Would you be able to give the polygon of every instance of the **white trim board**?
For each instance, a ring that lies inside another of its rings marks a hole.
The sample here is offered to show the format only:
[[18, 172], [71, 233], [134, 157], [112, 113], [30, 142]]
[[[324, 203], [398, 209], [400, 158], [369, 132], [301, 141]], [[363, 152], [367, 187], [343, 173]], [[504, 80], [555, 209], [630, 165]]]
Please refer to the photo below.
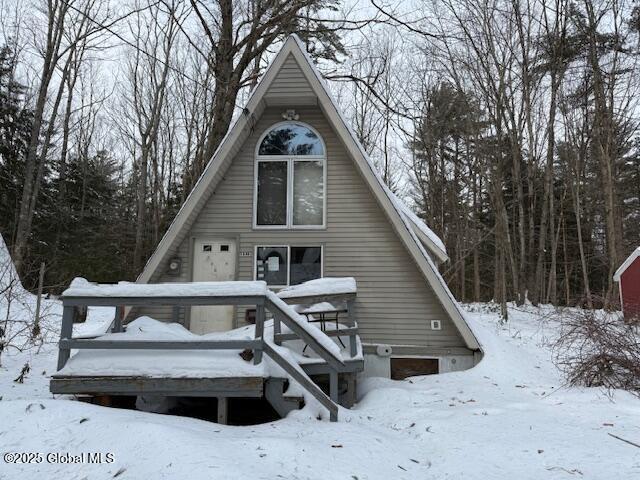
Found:
[[627, 269], [640, 255], [640, 246], [633, 251], [615, 272], [613, 278], [614, 281], [619, 282], [622, 275]]
[[[468, 347], [473, 350], [480, 349], [480, 344], [467, 323], [459, 306], [437, 269], [415, 230], [419, 230], [403, 211], [398, 201], [376, 172], [373, 165], [329, 93], [324, 81], [296, 35], [291, 35], [268, 67], [249, 99], [245, 108], [222, 141], [206, 168], [137, 280], [138, 283], [147, 283], [185, 235], [191, 220], [197, 215], [216, 185], [216, 177], [231, 151], [246, 138], [248, 131], [262, 111], [262, 99], [288, 56], [292, 55], [318, 98], [318, 104], [353, 160], [357, 168], [429, 285], [454, 323]], [[437, 257], [442, 257], [432, 250]]]

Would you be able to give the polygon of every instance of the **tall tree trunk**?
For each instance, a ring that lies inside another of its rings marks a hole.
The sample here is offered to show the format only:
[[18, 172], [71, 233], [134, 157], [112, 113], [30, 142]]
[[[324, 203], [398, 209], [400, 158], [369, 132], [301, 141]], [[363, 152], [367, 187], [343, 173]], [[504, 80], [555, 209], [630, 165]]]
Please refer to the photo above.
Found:
[[44, 121], [44, 112], [48, 96], [48, 91], [57, 61], [64, 30], [65, 18], [68, 6], [58, 9], [57, 4], [48, 3], [48, 24], [47, 37], [40, 79], [29, 141], [27, 148], [25, 163], [24, 181], [16, 230], [15, 242], [13, 248], [13, 260], [17, 270], [23, 272], [24, 264], [24, 257], [32, 227], [33, 209], [36, 203], [34, 197], [37, 197], [39, 183], [42, 176], [42, 168], [40, 164], [46, 162], [46, 158], [39, 158], [38, 153], [40, 142], [41, 131]]
[[539, 303], [541, 296], [541, 290], [544, 283], [543, 272], [543, 265], [546, 255], [545, 256], [547, 241], [547, 228], [549, 213], [553, 207], [549, 206], [553, 203], [553, 167], [555, 148], [555, 121], [557, 106], [557, 99], [560, 82], [556, 73], [552, 70], [551, 77], [551, 86], [549, 110], [549, 118], [547, 128], [547, 144], [546, 161], [544, 175], [543, 200], [539, 231], [537, 256], [536, 261], [535, 278], [531, 299], [534, 304]]
[[[600, 167], [602, 192], [604, 201], [604, 211], [609, 268], [605, 298], [607, 307], [614, 295], [613, 275], [619, 264], [618, 235], [618, 230], [616, 222], [617, 209], [616, 200], [616, 187], [614, 179], [614, 160], [615, 150], [613, 146], [615, 129], [612, 106], [607, 104], [606, 88], [600, 61], [598, 34], [598, 20], [594, 11], [594, 7], [590, 0], [584, 0], [587, 14], [588, 60], [591, 70], [594, 101], [594, 122], [593, 127], [595, 151]], [[611, 74], [616, 75], [616, 71]]]

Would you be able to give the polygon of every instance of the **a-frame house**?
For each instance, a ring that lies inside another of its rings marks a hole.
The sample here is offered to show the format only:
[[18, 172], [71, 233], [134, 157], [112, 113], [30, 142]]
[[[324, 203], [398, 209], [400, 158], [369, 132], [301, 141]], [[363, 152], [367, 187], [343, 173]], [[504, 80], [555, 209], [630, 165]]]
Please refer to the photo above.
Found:
[[[299, 39], [291, 35], [270, 64], [184, 204], [138, 278], [137, 283], [183, 282], [217, 280], [264, 280], [275, 290], [319, 277], [354, 277], [357, 282], [357, 298], [354, 306], [365, 355], [365, 374], [402, 378], [407, 375], [467, 369], [479, 359], [480, 347], [457, 303], [437, 269], [436, 263], [448, 260], [443, 245], [436, 235], [385, 186], [345, 119]], [[165, 321], [179, 321], [196, 334], [242, 327], [248, 315], [242, 307], [195, 307], [178, 313], [153, 307], [135, 311]]]

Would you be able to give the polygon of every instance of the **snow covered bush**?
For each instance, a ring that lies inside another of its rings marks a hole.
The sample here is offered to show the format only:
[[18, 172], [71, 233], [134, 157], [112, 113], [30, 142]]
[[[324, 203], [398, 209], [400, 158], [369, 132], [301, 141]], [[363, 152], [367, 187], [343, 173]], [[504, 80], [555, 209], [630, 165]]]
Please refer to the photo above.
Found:
[[563, 312], [559, 335], [553, 346], [555, 363], [566, 376], [569, 384], [591, 387], [602, 387], [608, 390], [624, 389], [640, 397], [640, 336], [635, 328], [625, 324], [619, 314], [605, 312], [601, 310], [577, 309], [568, 309]]

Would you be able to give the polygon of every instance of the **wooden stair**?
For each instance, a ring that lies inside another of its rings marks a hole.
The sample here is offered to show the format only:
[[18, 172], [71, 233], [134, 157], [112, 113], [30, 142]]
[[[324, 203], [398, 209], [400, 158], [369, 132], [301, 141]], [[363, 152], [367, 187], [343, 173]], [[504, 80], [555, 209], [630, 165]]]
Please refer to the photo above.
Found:
[[304, 405], [304, 398], [300, 396], [296, 396], [286, 395], [286, 391], [289, 385], [288, 379], [272, 377], [265, 382], [264, 393], [265, 397], [277, 413], [282, 417], [284, 417], [292, 411], [301, 409]]

